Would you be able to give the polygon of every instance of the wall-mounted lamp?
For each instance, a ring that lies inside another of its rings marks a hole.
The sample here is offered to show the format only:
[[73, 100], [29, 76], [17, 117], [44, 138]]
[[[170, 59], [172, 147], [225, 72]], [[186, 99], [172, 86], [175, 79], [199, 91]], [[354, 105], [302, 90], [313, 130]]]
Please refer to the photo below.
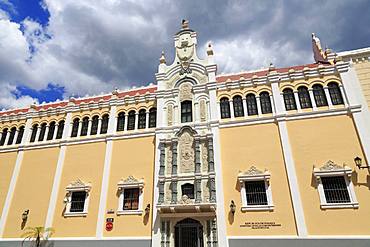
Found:
[[27, 221], [29, 212], [29, 209], [25, 210], [22, 214], [22, 220], [23, 222]]
[[236, 208], [236, 206], [233, 200], [231, 200], [230, 208], [230, 212], [233, 214], [235, 214]]
[[149, 214], [150, 210], [150, 204], [147, 204], [146, 208], [145, 209], [145, 213], [148, 214]]
[[359, 157], [355, 157], [354, 159], [356, 166], [360, 169], [367, 169], [365, 168], [369, 169], [370, 167], [369, 165], [362, 165], [362, 159]]

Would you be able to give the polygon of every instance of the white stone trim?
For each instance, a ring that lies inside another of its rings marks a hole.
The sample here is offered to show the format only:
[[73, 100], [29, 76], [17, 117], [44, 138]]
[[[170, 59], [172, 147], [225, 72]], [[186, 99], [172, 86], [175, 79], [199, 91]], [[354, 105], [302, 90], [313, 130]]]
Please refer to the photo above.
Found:
[[[250, 169], [245, 172], [240, 172], [238, 175], [238, 180], [240, 184], [241, 189], [240, 194], [241, 192], [242, 205], [241, 210], [244, 211], [257, 211], [267, 210], [271, 211], [274, 207], [272, 199], [272, 194], [270, 182], [270, 177], [271, 177], [270, 173], [266, 170], [264, 172], [259, 170], [254, 166], [253, 165]], [[266, 194], [267, 200], [267, 205], [248, 205], [248, 203], [246, 195], [246, 189], [245, 184], [249, 181], [264, 181], [265, 185]]]
[[[69, 184], [66, 188], [67, 193], [65, 198], [64, 200], [66, 204], [65, 209], [65, 211], [63, 215], [65, 217], [73, 217], [86, 216], [88, 213], [88, 209], [90, 197], [91, 185], [90, 183], [86, 183], [82, 181], [78, 178], [77, 180]], [[75, 192], [80, 192], [85, 190], [86, 194], [86, 195], [83, 212], [70, 212], [72, 195]]]
[[[117, 212], [117, 215], [125, 215], [140, 214], [140, 216], [143, 212], [143, 204], [144, 192], [143, 194], [144, 181], [142, 180], [135, 179], [133, 176], [129, 176], [126, 180], [122, 180], [117, 184], [119, 192], [120, 192], [119, 196]], [[132, 189], [134, 188], [138, 188], [139, 190], [139, 202], [138, 209], [136, 210], [125, 210], [123, 209], [124, 195], [124, 190], [127, 189]]]
[[[313, 168], [313, 175], [315, 176], [317, 183], [317, 187], [319, 194], [320, 201], [320, 205], [322, 209], [337, 208], [358, 208], [359, 204], [356, 197], [352, 181], [351, 180], [352, 170], [350, 167], [343, 165], [343, 167], [339, 166], [330, 160], [320, 168]], [[326, 200], [325, 193], [322, 182], [321, 177], [328, 177], [330, 176], [343, 176], [345, 180], [347, 186], [347, 190], [350, 198], [350, 203], [328, 203]]]

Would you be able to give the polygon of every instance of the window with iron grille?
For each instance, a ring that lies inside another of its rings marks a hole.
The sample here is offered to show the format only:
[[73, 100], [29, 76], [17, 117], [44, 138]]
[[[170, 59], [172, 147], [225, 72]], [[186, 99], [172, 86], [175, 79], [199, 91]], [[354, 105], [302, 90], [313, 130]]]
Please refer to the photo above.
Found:
[[73, 120], [73, 124], [72, 128], [71, 137], [77, 137], [79, 125], [79, 119], [77, 118]]
[[108, 129], [109, 120], [109, 116], [110, 115], [106, 114], [104, 116], [103, 114], [102, 120], [100, 134], [106, 134]]
[[347, 203], [351, 202], [350, 196], [348, 191], [346, 182], [344, 176], [332, 176], [328, 177], [321, 177], [321, 179], [324, 191], [325, 197], [327, 203]]
[[124, 130], [125, 118], [125, 114], [124, 112], [120, 112], [118, 115], [117, 122], [117, 131], [122, 131]]
[[331, 82], [328, 84], [328, 88], [331, 100], [333, 105], [338, 105], [343, 104], [343, 98], [339, 87], [337, 83], [333, 82]]
[[146, 111], [145, 109], [141, 109], [139, 112], [138, 119], [139, 123], [138, 121], [138, 129], [145, 129], [146, 127]]
[[188, 122], [192, 122], [192, 101], [184, 101], [182, 102], [181, 103], [181, 122], [184, 123]]
[[149, 128], [153, 128], [156, 127], [156, 119], [157, 109], [155, 108], [151, 108], [149, 111]]
[[248, 206], [263, 205], [268, 205], [268, 202], [266, 192], [266, 187], [265, 182], [266, 181], [263, 180], [259, 181], [249, 181], [245, 182], [245, 187], [247, 202]]
[[272, 107], [269, 93], [267, 92], [264, 92], [260, 93], [260, 98], [261, 110], [262, 114], [271, 113], [272, 113]]
[[83, 191], [74, 191], [71, 196], [70, 209], [69, 211], [72, 212], [84, 212], [84, 209], [86, 197], [87, 192]]
[[128, 114], [128, 121], [127, 130], [134, 130], [135, 128], [135, 111], [130, 111]]
[[35, 141], [38, 128], [38, 126], [36, 123], [34, 126], [33, 124], [31, 136], [30, 139], [30, 141], [31, 143]]
[[182, 191], [182, 195], [184, 195], [188, 196], [189, 199], [194, 199], [194, 185], [189, 183], [187, 183], [181, 186]]
[[284, 89], [283, 92], [283, 96], [286, 110], [288, 111], [291, 110], [296, 110], [297, 108], [295, 100], [294, 93], [292, 89]]
[[58, 125], [57, 136], [56, 134], [56, 139], [61, 139], [63, 135], [65, 121], [64, 120], [60, 120], [62, 121], [59, 121]]
[[5, 129], [3, 129], [0, 141], [0, 146], [3, 146], [5, 143], [6, 137], [8, 133], [7, 134], [8, 130], [6, 127]]
[[9, 134], [10, 134], [7, 145], [12, 145], [13, 143], [16, 131], [16, 127], [13, 127], [10, 132]]
[[18, 135], [16, 140], [16, 144], [20, 144], [22, 141], [23, 136], [25, 127], [23, 126], [21, 126], [18, 131]]
[[47, 136], [47, 140], [52, 140], [54, 135], [55, 127], [55, 122], [51, 122], [49, 125], [49, 128]]
[[46, 131], [46, 127], [47, 125], [48, 124], [44, 123], [41, 125], [40, 132], [39, 136], [38, 141], [43, 141], [45, 136]]
[[100, 117], [96, 115], [92, 117], [92, 118], [91, 126], [90, 135], [96, 135], [98, 131], [99, 118]]
[[311, 108], [312, 106], [312, 105], [308, 89], [307, 88], [307, 87], [302, 86], [298, 88], [298, 95], [300, 103], [301, 108], [303, 109], [307, 108]]
[[242, 117], [244, 116], [244, 112], [242, 98], [241, 96], [234, 96], [233, 99], [234, 116], [237, 117]]
[[221, 119], [230, 118], [230, 110], [229, 99], [226, 97], [222, 97], [224, 98], [221, 98], [220, 102], [221, 118]]
[[124, 189], [123, 208], [123, 210], [137, 210], [139, 206], [139, 197], [140, 189], [138, 188], [126, 188], [128, 189]]
[[86, 136], [88, 131], [89, 119], [88, 117], [84, 117], [82, 121], [81, 131], [80, 132], [80, 136]]
[[249, 116], [252, 115], [256, 115], [258, 114], [256, 98], [254, 94], [249, 94], [246, 96], [247, 110]]
[[328, 105], [324, 89], [322, 85], [317, 84], [313, 86], [313, 92], [315, 100], [317, 107], [326, 106]]

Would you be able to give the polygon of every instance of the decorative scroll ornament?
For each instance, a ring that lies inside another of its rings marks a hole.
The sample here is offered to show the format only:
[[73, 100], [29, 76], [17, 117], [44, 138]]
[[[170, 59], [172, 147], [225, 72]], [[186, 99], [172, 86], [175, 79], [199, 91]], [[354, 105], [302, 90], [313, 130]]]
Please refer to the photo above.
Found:
[[179, 139], [180, 153], [180, 171], [186, 173], [190, 172], [194, 172], [194, 152], [193, 143], [194, 139], [191, 134], [187, 131], [184, 131], [182, 135], [181, 135]]
[[247, 180], [252, 180], [257, 178], [262, 179], [269, 181], [271, 175], [265, 168], [265, 171], [262, 171], [258, 169], [254, 166], [251, 166], [250, 169], [244, 172], [240, 172], [238, 176], [238, 179], [241, 183]]
[[247, 175], [252, 176], [257, 175], [264, 174], [264, 172], [258, 169], [254, 166], [251, 166], [250, 169], [240, 174], [243, 175]]
[[192, 100], [192, 86], [190, 84], [186, 83], [187, 84], [182, 84], [180, 87], [180, 92], [179, 90], [180, 97], [180, 101], [188, 100]]
[[192, 203], [192, 201], [187, 195], [183, 195], [180, 200], [179, 203], [182, 204], [188, 204]]
[[86, 183], [79, 179], [78, 179], [75, 181], [70, 183], [66, 188], [69, 192], [70, 191], [82, 190], [89, 191], [91, 189], [91, 185], [90, 183]]
[[135, 178], [131, 175], [129, 176], [124, 180], [123, 179], [123, 183], [127, 183], [125, 184], [132, 183], [138, 183], [139, 181], [139, 180]]
[[125, 179], [124, 180], [122, 179], [119, 181], [118, 186], [119, 188], [132, 187], [143, 187], [144, 185], [144, 184], [143, 180], [136, 179], [134, 176], [130, 175]]
[[333, 162], [334, 161], [329, 160], [329, 161], [325, 163], [322, 167], [319, 168], [320, 171], [326, 171], [341, 170], [344, 168], [340, 166]]

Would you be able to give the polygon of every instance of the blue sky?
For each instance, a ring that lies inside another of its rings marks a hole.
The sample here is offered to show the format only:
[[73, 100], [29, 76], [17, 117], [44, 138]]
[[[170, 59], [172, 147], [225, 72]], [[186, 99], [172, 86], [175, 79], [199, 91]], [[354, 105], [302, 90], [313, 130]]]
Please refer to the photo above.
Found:
[[309, 63], [313, 62], [311, 48], [311, 33], [315, 32], [321, 39], [322, 44], [338, 51], [370, 47], [370, 5], [368, 0], [335, 0], [319, 1], [303, 0], [299, 1], [287, 0], [254, 1], [250, 0], [188, 0], [184, 1], [158, 0], [154, 2], [149, 0], [77, 0], [0, 0], [0, 83], [3, 90], [0, 91], [0, 108], [13, 108], [26, 106], [34, 102], [42, 103], [75, 96], [95, 95], [111, 91], [116, 87], [123, 89], [155, 83], [155, 73], [158, 67], [158, 59], [163, 49], [169, 62], [174, 58], [173, 35], [179, 30], [181, 19], [189, 19], [191, 28], [198, 32], [198, 49], [201, 57], [205, 55], [205, 46], [210, 40], [213, 44], [219, 74], [264, 68], [271, 62], [280, 67]]

